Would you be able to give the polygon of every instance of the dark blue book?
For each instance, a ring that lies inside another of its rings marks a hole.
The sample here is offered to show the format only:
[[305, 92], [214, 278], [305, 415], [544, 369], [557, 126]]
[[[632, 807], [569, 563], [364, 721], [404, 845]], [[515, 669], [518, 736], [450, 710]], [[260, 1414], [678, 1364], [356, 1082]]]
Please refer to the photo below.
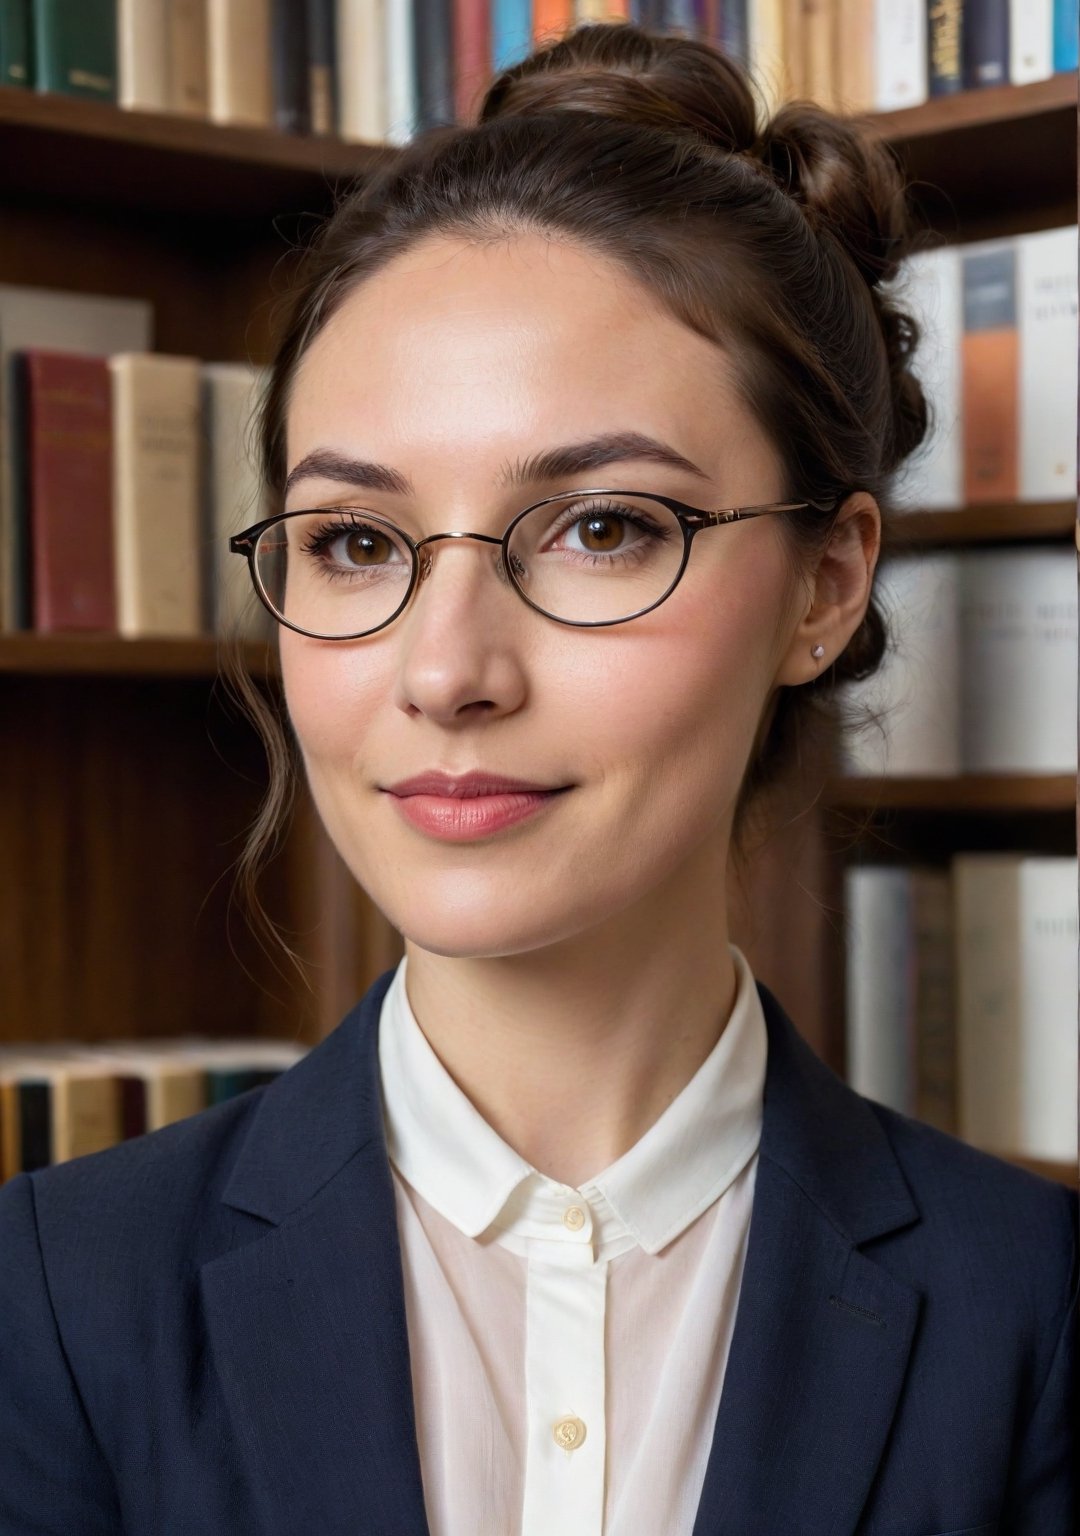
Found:
[[414, 60], [417, 106], [417, 131], [422, 132], [435, 126], [453, 124], [455, 119], [452, 32], [452, 0], [411, 0], [413, 7], [414, 33]]
[[286, 133], [308, 133], [310, 129], [310, 104], [308, 58], [308, 26], [304, 0], [271, 0], [271, 71], [274, 127]]
[[954, 94], [965, 89], [963, 37], [965, 9], [964, 0], [930, 0], [927, 13], [928, 93], [931, 98]]
[[1009, 80], [1009, 0], [965, 0], [963, 27], [963, 64], [965, 89], [976, 89], [1006, 84]]
[[315, 134], [332, 135], [338, 132], [338, 93], [335, 12], [334, 0], [306, 0], [307, 54], [310, 131]]

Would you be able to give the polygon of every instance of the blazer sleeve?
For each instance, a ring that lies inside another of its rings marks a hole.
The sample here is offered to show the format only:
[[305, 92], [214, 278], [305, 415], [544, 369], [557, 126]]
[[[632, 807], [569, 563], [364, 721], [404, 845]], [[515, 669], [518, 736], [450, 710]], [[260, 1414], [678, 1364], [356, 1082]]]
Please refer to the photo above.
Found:
[[1077, 1520], [1077, 1479], [1080, 1466], [1080, 1429], [1078, 1423], [1077, 1352], [1077, 1302], [1080, 1273], [1078, 1225], [1080, 1221], [1080, 1205], [1076, 1191], [1063, 1191], [1067, 1238], [1062, 1246], [1060, 1230], [1046, 1233], [1045, 1254], [1066, 1253], [1064, 1267], [1056, 1263], [1056, 1304], [1045, 1329], [1047, 1343], [1039, 1355], [1041, 1384], [1027, 1422], [1020, 1426], [1008, 1485], [1003, 1530], [1018, 1536], [1065, 1536], [1080, 1529]]
[[67, 1358], [49, 1294], [49, 1284], [39, 1239], [32, 1175], [22, 1171], [0, 1186], [0, 1532], [29, 1536], [121, 1536], [123, 1526], [114, 1479], [91, 1427]]

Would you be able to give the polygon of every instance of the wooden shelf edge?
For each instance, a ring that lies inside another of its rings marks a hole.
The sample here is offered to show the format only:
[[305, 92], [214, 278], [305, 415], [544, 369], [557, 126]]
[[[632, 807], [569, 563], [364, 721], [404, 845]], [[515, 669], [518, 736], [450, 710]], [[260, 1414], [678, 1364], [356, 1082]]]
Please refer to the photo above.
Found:
[[1006, 1155], [1005, 1160], [1017, 1166], [1073, 1188], [1077, 1188], [1080, 1183], [1080, 1172], [1077, 1164], [1028, 1158], [1017, 1155]]
[[[0, 635], [0, 673], [46, 675], [142, 676], [213, 678], [222, 670], [223, 641], [217, 636], [127, 638], [115, 634], [14, 634]], [[245, 641], [241, 653], [247, 668], [258, 677], [278, 676], [277, 654], [269, 642]]]
[[851, 120], [892, 142], [978, 129], [994, 123], [1076, 108], [1078, 99], [1077, 71], [1060, 71], [1043, 80], [1021, 85], [1010, 84], [963, 91], [935, 98], [915, 106], [894, 111], [853, 115]]
[[1006, 774], [964, 775], [951, 778], [923, 777], [880, 777], [834, 776], [826, 786], [825, 801], [830, 807], [876, 811], [915, 810], [931, 813], [1047, 811], [1074, 812], [1077, 806], [1077, 778], [1074, 773], [1037, 775]]
[[901, 549], [909, 545], [934, 545], [1001, 540], [1023, 540], [1041, 538], [1064, 538], [1073, 536], [1077, 519], [1077, 503], [1073, 501], [1056, 501], [967, 506], [948, 510], [895, 510], [889, 518], [888, 535], [892, 546]]

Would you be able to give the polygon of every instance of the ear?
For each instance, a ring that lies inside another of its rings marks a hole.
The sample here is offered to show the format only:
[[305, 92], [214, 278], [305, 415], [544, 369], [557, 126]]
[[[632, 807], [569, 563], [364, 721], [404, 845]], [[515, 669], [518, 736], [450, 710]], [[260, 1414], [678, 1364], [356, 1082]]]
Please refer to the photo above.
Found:
[[[868, 607], [881, 539], [881, 514], [875, 499], [862, 490], [849, 496], [839, 509], [829, 543], [815, 569], [808, 574], [808, 586], [800, 586], [798, 602], [805, 605], [804, 614], [792, 633], [774, 680], [779, 686], [797, 686], [813, 680], [836, 660], [860, 625]], [[818, 644], [825, 649], [818, 659], [811, 652]]]

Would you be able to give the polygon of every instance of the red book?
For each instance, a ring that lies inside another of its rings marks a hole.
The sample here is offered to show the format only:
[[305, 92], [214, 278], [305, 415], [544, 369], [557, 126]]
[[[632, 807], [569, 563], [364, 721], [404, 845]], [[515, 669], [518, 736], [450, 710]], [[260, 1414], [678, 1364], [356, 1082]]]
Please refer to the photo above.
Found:
[[26, 510], [31, 550], [32, 627], [39, 632], [75, 630], [115, 631], [116, 617], [112, 507], [112, 425], [111, 380], [106, 357], [29, 348], [17, 355], [24, 436]]
[[454, 96], [455, 120], [461, 124], [474, 124], [480, 101], [491, 79], [489, 0], [453, 0], [452, 20], [453, 24]]

